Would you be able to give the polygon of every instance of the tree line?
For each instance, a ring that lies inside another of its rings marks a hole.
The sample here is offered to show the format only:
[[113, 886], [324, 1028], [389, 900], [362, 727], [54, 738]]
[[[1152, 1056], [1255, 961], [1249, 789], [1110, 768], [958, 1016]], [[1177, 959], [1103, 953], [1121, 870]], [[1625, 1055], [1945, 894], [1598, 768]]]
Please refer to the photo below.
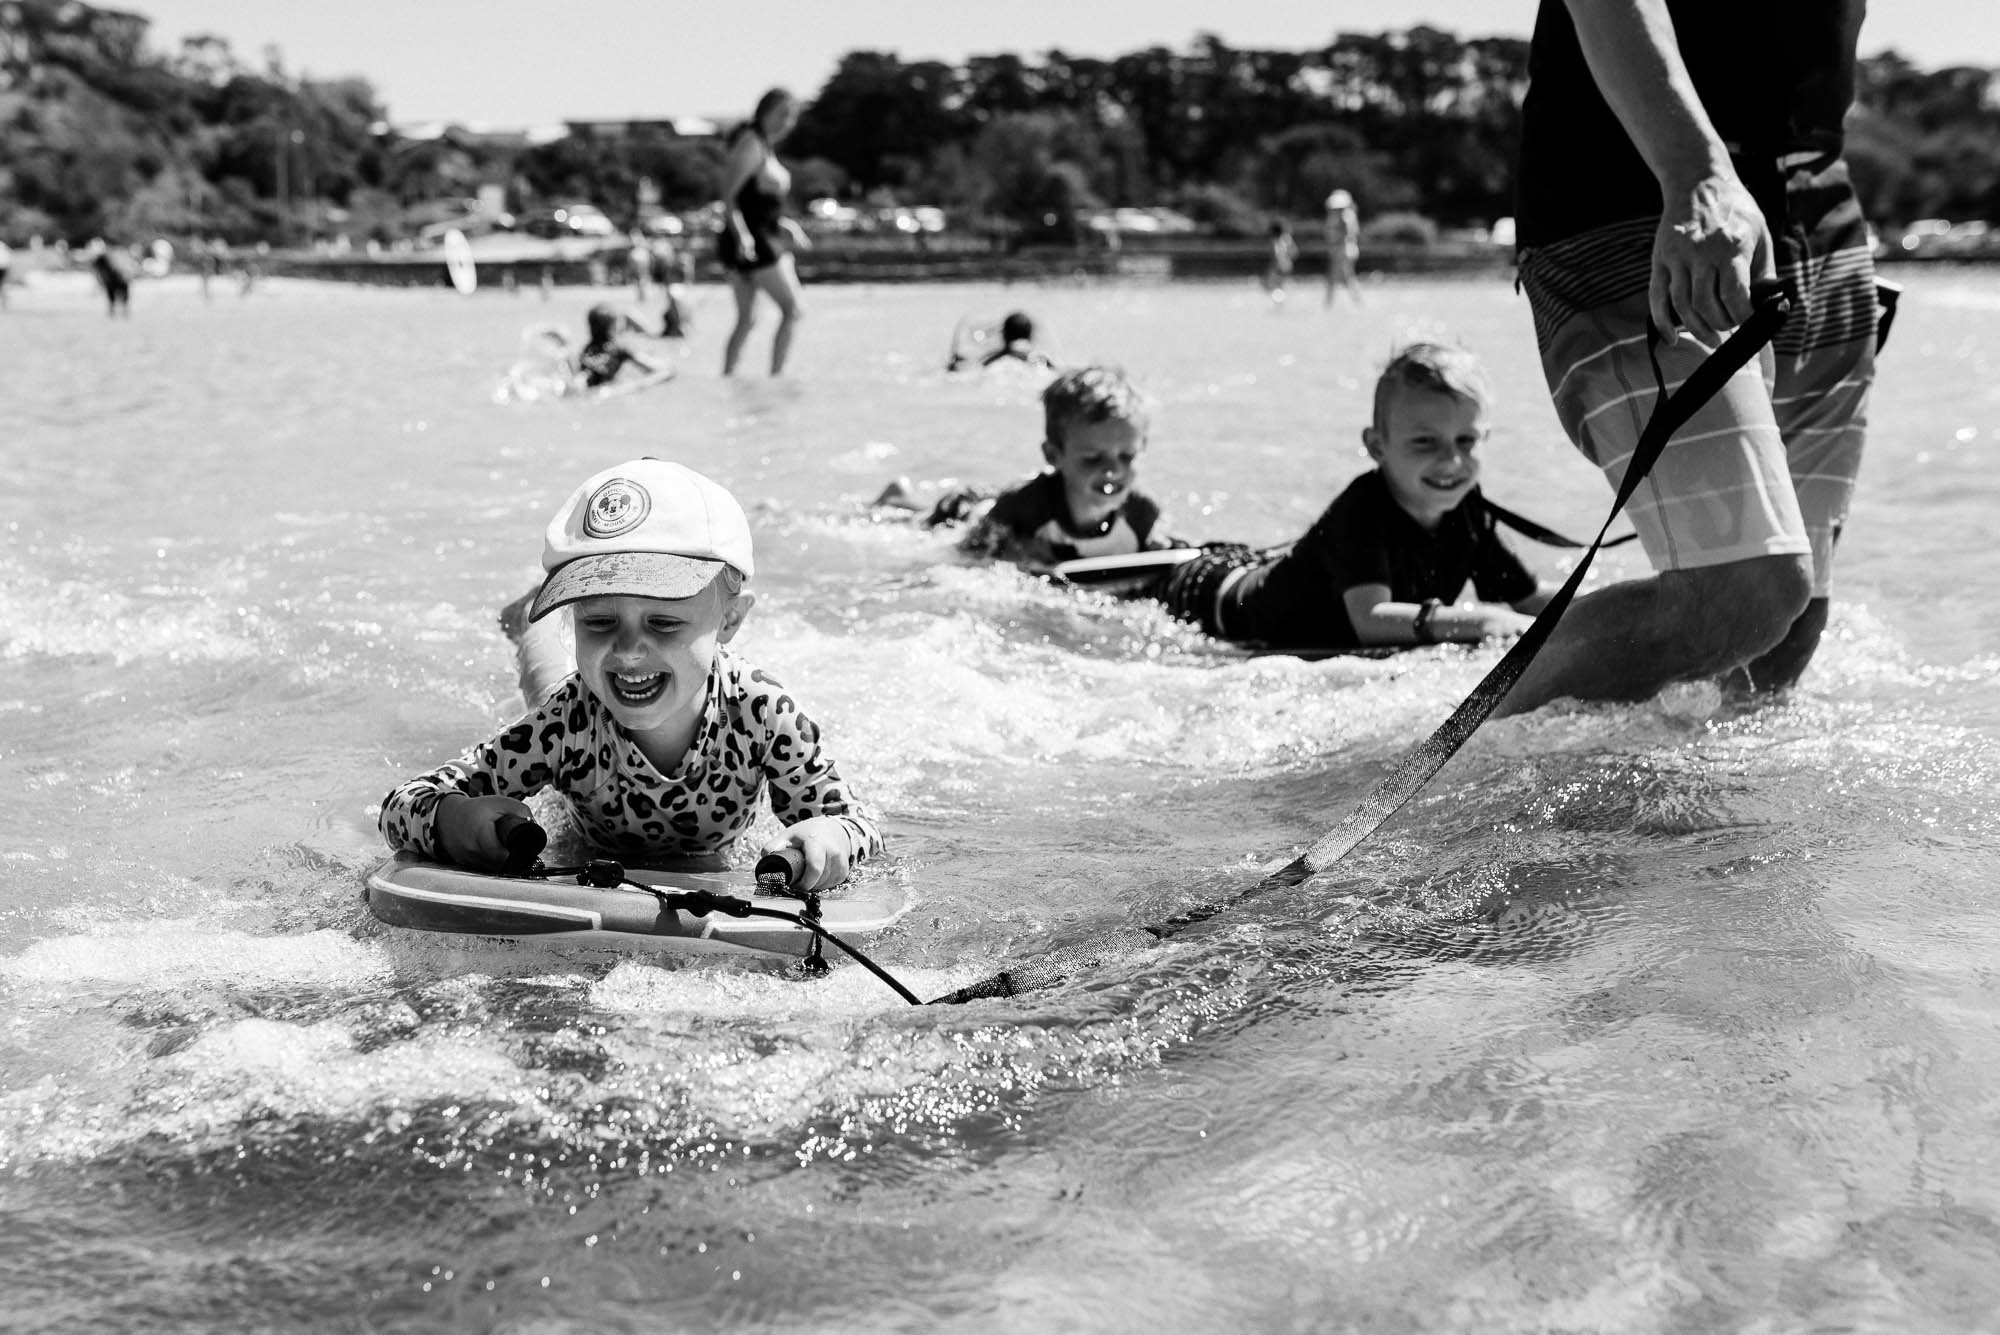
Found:
[[[1178, 51], [1157, 46], [1109, 58], [993, 53], [954, 64], [851, 51], [806, 103], [786, 150], [798, 196], [942, 206], [964, 225], [1029, 232], [1065, 225], [1083, 208], [1167, 205], [1225, 234], [1258, 231], [1269, 217], [1314, 217], [1331, 188], [1349, 189], [1367, 216], [1402, 211], [1448, 226], [1478, 225], [1512, 212], [1512, 166], [1528, 69], [1525, 38], [1472, 38], [1421, 26], [1402, 31], [1336, 34], [1324, 47], [1296, 51], [1236, 49], [1209, 35]], [[122, 240], [195, 235], [284, 243], [336, 234], [392, 241], [483, 183], [504, 182], [514, 207], [582, 197], [626, 221], [645, 193], [670, 210], [692, 210], [715, 198], [723, 146], [656, 124], [603, 135], [583, 126], [548, 144], [501, 144], [469, 136], [407, 141], [387, 131], [387, 109], [365, 78], [295, 78], [273, 49], [251, 64], [215, 37], [194, 37], [170, 54], [150, 49], [145, 17], [67, 0], [0, 0], [0, 236]], [[1862, 61], [1848, 153], [1868, 216], [1887, 229], [1923, 217], [2000, 220], [2000, 74], [1970, 65], [1927, 72], [1887, 52]]]

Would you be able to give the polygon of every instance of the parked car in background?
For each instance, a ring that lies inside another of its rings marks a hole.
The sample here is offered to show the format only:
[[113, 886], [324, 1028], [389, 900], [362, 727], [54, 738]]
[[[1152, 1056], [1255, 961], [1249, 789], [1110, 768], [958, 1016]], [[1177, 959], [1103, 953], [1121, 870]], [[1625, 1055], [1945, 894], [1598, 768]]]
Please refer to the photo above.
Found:
[[1902, 250], [1909, 254], [1922, 254], [1936, 246], [1951, 231], [1952, 223], [1945, 219], [1920, 219], [1911, 223], [1903, 229], [1899, 243]]
[[529, 235], [547, 239], [596, 238], [615, 236], [618, 232], [611, 219], [595, 206], [587, 203], [572, 203], [550, 208], [528, 211], [517, 219], [516, 229]]

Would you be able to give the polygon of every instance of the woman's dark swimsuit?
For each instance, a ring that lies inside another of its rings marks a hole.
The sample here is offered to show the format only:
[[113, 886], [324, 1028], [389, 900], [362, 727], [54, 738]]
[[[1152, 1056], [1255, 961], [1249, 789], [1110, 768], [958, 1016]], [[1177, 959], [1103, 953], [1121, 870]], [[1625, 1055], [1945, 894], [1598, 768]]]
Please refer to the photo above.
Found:
[[[734, 204], [752, 238], [752, 254], [743, 257], [735, 229], [726, 223], [717, 238], [717, 258], [724, 267], [738, 273], [749, 273], [775, 264], [784, 252], [780, 245], [785, 201], [783, 196], [770, 190], [768, 180], [754, 173], [736, 192]], [[768, 157], [770, 150], [767, 144], [763, 150]]]

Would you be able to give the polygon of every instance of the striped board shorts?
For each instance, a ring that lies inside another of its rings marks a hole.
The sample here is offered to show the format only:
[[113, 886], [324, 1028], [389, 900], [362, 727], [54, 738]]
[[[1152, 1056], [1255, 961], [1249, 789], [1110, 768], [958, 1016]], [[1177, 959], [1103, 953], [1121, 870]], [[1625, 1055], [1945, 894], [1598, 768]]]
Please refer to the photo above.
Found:
[[[1629, 515], [1656, 571], [1709, 567], [1762, 556], [1811, 554], [1815, 597], [1828, 592], [1834, 544], [1847, 513], [1862, 453], [1879, 315], [1870, 242], [1843, 163], [1792, 169], [1788, 176], [1784, 225], [1773, 229], [1778, 273], [1794, 296], [1794, 309], [1771, 347], [1741, 371], [1677, 433], [1630, 502]], [[1648, 285], [1656, 220], [1643, 219], [1602, 227], [1522, 253], [1519, 278], [1530, 300], [1541, 359], [1559, 418], [1571, 439], [1617, 488], [1660, 391], [1647, 345]], [[1713, 349], [1683, 332], [1672, 347], [1654, 347], [1665, 388], [1672, 392]]]

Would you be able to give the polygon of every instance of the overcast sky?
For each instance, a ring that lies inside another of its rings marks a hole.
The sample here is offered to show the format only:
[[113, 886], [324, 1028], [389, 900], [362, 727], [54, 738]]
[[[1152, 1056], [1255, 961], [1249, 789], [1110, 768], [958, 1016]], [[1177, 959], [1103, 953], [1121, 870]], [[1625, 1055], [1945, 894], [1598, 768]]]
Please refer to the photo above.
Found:
[[[1384, 0], [1314, 4], [1297, 0], [763, 0], [709, 0], [702, 4], [633, 0], [575, 4], [557, 0], [302, 0], [136, 0], [127, 6], [154, 19], [153, 46], [172, 51], [186, 35], [209, 32], [226, 38], [242, 59], [261, 66], [264, 48], [277, 45], [289, 71], [321, 77], [361, 74], [374, 84], [396, 121], [440, 119], [531, 125], [589, 116], [743, 115], [765, 87], [781, 83], [808, 97], [822, 84], [841, 54], [856, 49], [891, 50], [907, 61], [1003, 51], [1110, 56], [1153, 45], [1183, 49], [1198, 32], [1213, 31], [1232, 46], [1298, 48], [1322, 45], [1338, 31], [1377, 31], [1426, 23], [1466, 36], [1528, 33], [1535, 0]], [[1924, 68], [1963, 63], [2000, 67], [2000, 0], [1876, 0], [1862, 34], [1865, 53], [1893, 47]]]

